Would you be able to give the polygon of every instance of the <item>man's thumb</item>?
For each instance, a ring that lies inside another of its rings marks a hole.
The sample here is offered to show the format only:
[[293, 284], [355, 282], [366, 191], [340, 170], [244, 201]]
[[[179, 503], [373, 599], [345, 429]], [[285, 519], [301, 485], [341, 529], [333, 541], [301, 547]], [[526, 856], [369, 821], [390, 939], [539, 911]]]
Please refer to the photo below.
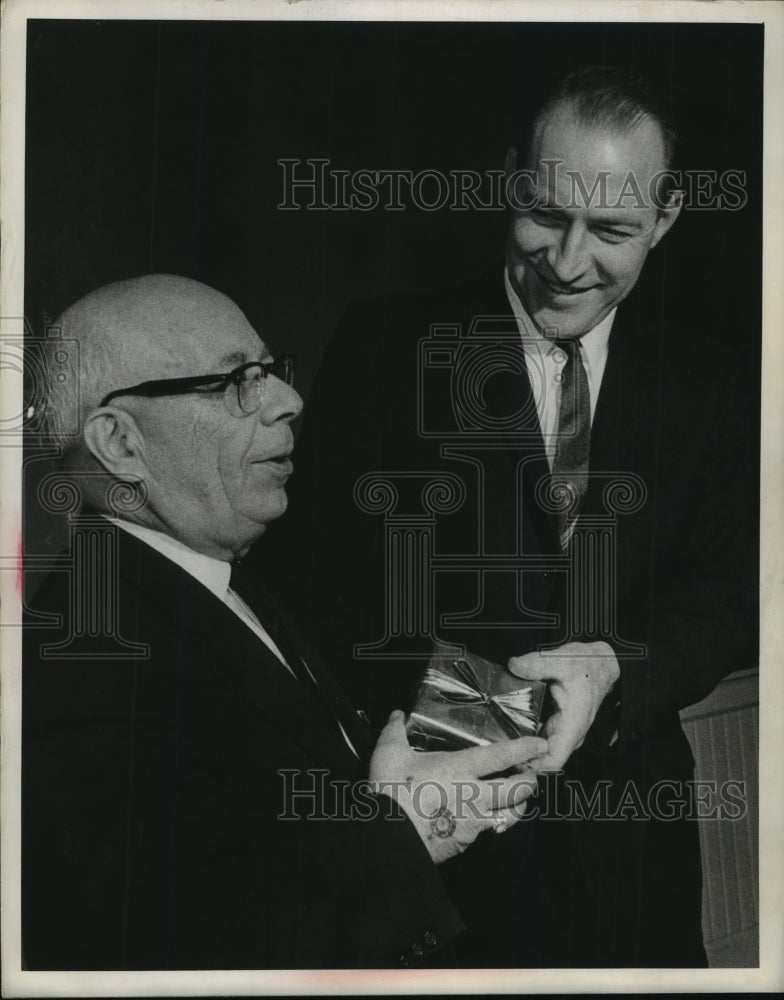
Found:
[[508, 668], [511, 673], [520, 678], [532, 680], [537, 680], [546, 679], [548, 675], [547, 671], [551, 671], [552, 665], [545, 665], [537, 653], [533, 652], [516, 657], [510, 658], [508, 662]]
[[380, 734], [376, 744], [377, 748], [381, 746], [402, 745], [409, 747], [405, 726], [405, 714], [399, 710], [394, 710], [391, 714], [386, 724]]

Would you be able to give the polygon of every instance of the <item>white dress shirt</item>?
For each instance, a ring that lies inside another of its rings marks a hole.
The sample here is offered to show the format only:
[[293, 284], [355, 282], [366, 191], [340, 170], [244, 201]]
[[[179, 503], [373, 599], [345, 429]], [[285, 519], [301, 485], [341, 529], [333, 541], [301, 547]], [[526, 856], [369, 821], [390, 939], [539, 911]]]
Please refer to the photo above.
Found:
[[[561, 396], [562, 371], [568, 357], [561, 348], [540, 333], [523, 306], [505, 270], [504, 278], [507, 296], [518, 326], [526, 358], [526, 366], [533, 396], [536, 404], [547, 457], [551, 470], [555, 456]], [[607, 357], [609, 337], [616, 312], [614, 308], [598, 325], [579, 339], [581, 353], [589, 388], [591, 420], [594, 416]]]
[[274, 642], [251, 609], [230, 587], [231, 563], [195, 551], [172, 537], [153, 529], [110, 516], [111, 522], [148, 545], [178, 565], [202, 584], [237, 615], [258, 637], [293, 675], [293, 671]]

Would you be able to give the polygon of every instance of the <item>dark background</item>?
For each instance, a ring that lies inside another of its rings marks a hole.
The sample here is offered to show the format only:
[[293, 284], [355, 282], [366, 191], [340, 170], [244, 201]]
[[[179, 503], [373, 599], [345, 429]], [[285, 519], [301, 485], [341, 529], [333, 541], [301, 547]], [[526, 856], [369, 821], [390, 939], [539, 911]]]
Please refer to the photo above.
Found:
[[[283, 211], [282, 157], [327, 157], [333, 169], [500, 170], [507, 147], [516, 141], [520, 102], [550, 77], [581, 63], [619, 62], [653, 78], [665, 95], [683, 138], [680, 165], [684, 170], [746, 170], [748, 202], [742, 211], [687, 211], [645, 267], [642, 293], [660, 291], [685, 320], [733, 346], [754, 400], [758, 401], [761, 299], [762, 26], [741, 25], [520, 24], [42, 21], [28, 22], [26, 174], [26, 316], [37, 337], [66, 305], [104, 283], [156, 270], [183, 274], [215, 286], [236, 300], [273, 350], [289, 350], [301, 358], [299, 389], [306, 395], [325, 345], [346, 303], [368, 294], [448, 285], [474, 276], [502, 255], [506, 219], [502, 211], [322, 211]], [[50, 464], [27, 453], [26, 551], [41, 552], [61, 541], [62, 523], [38, 509], [33, 488]]]

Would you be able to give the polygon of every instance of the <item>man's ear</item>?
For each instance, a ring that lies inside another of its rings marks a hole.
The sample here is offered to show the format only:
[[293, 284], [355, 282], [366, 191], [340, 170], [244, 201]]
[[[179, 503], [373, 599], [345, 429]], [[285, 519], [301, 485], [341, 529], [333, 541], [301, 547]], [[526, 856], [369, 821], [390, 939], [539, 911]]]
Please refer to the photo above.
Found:
[[144, 454], [144, 438], [134, 418], [123, 410], [109, 406], [94, 410], [87, 416], [83, 431], [84, 444], [96, 460], [107, 472], [119, 478], [143, 480], [146, 469]]
[[506, 181], [508, 182], [510, 178], [517, 170], [517, 148], [511, 145], [507, 151], [504, 162], [504, 169]]
[[672, 227], [680, 214], [685, 194], [683, 190], [673, 190], [669, 194], [665, 203], [659, 209], [650, 248], [655, 247]]

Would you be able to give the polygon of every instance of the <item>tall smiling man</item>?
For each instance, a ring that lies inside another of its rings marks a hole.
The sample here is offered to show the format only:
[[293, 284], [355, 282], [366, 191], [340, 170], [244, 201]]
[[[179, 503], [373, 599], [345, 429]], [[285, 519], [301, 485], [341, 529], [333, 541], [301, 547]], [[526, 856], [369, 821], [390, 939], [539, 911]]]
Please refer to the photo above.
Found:
[[[63, 449], [65, 489], [81, 493], [85, 506], [72, 522], [71, 550], [37, 594], [24, 636], [23, 727], [23, 948], [27, 968], [57, 970], [318, 968], [450, 964], [449, 946], [463, 930], [462, 917], [445, 891], [436, 866], [467, 849], [484, 830], [501, 833], [519, 819], [532, 786], [519, 764], [547, 748], [534, 737], [454, 754], [417, 754], [409, 748], [401, 717], [392, 717], [374, 747], [367, 726], [272, 598], [244, 575], [237, 563], [286, 507], [293, 420], [301, 410], [290, 357], [273, 358], [237, 306], [216, 290], [180, 277], [152, 275], [102, 287], [67, 310], [58, 322], [66, 339], [79, 341], [79, 363], [62, 382], [55, 377], [60, 342], [53, 338], [47, 417], [52, 436]], [[511, 777], [479, 780], [515, 767]]]
[[[343, 680], [379, 725], [389, 705], [410, 703], [416, 679], [434, 639], [466, 647], [526, 677], [548, 680], [554, 703], [543, 767], [559, 775], [538, 804], [542, 818], [447, 865], [443, 875], [468, 912], [503, 908], [510, 935], [467, 938], [464, 962], [564, 966], [698, 966], [706, 964], [701, 931], [701, 876], [698, 834], [690, 788], [694, 762], [677, 713], [707, 695], [726, 673], [754, 665], [754, 513], [748, 483], [753, 437], [732, 360], [704, 330], [682, 329], [661, 305], [634, 292], [646, 261], [678, 219], [682, 204], [672, 182], [674, 134], [667, 115], [641, 82], [616, 69], [592, 67], [570, 73], [538, 106], [506, 160], [510, 214], [505, 261], [474, 282], [431, 294], [393, 297], [351, 305], [325, 355], [298, 446], [299, 466], [288, 522], [279, 526], [276, 583], [300, 598], [300, 618], [345, 669]], [[405, 565], [391, 542], [397, 524], [428, 535], [424, 553]], [[423, 508], [422, 483], [442, 477], [457, 500], [447, 509]], [[424, 618], [416, 601], [397, 601], [397, 580], [414, 581], [433, 606]], [[387, 510], [368, 502], [367, 483], [386, 479]], [[359, 431], [337, 455], [325, 446], [348, 425]], [[314, 519], [308, 497], [325, 497]]]

